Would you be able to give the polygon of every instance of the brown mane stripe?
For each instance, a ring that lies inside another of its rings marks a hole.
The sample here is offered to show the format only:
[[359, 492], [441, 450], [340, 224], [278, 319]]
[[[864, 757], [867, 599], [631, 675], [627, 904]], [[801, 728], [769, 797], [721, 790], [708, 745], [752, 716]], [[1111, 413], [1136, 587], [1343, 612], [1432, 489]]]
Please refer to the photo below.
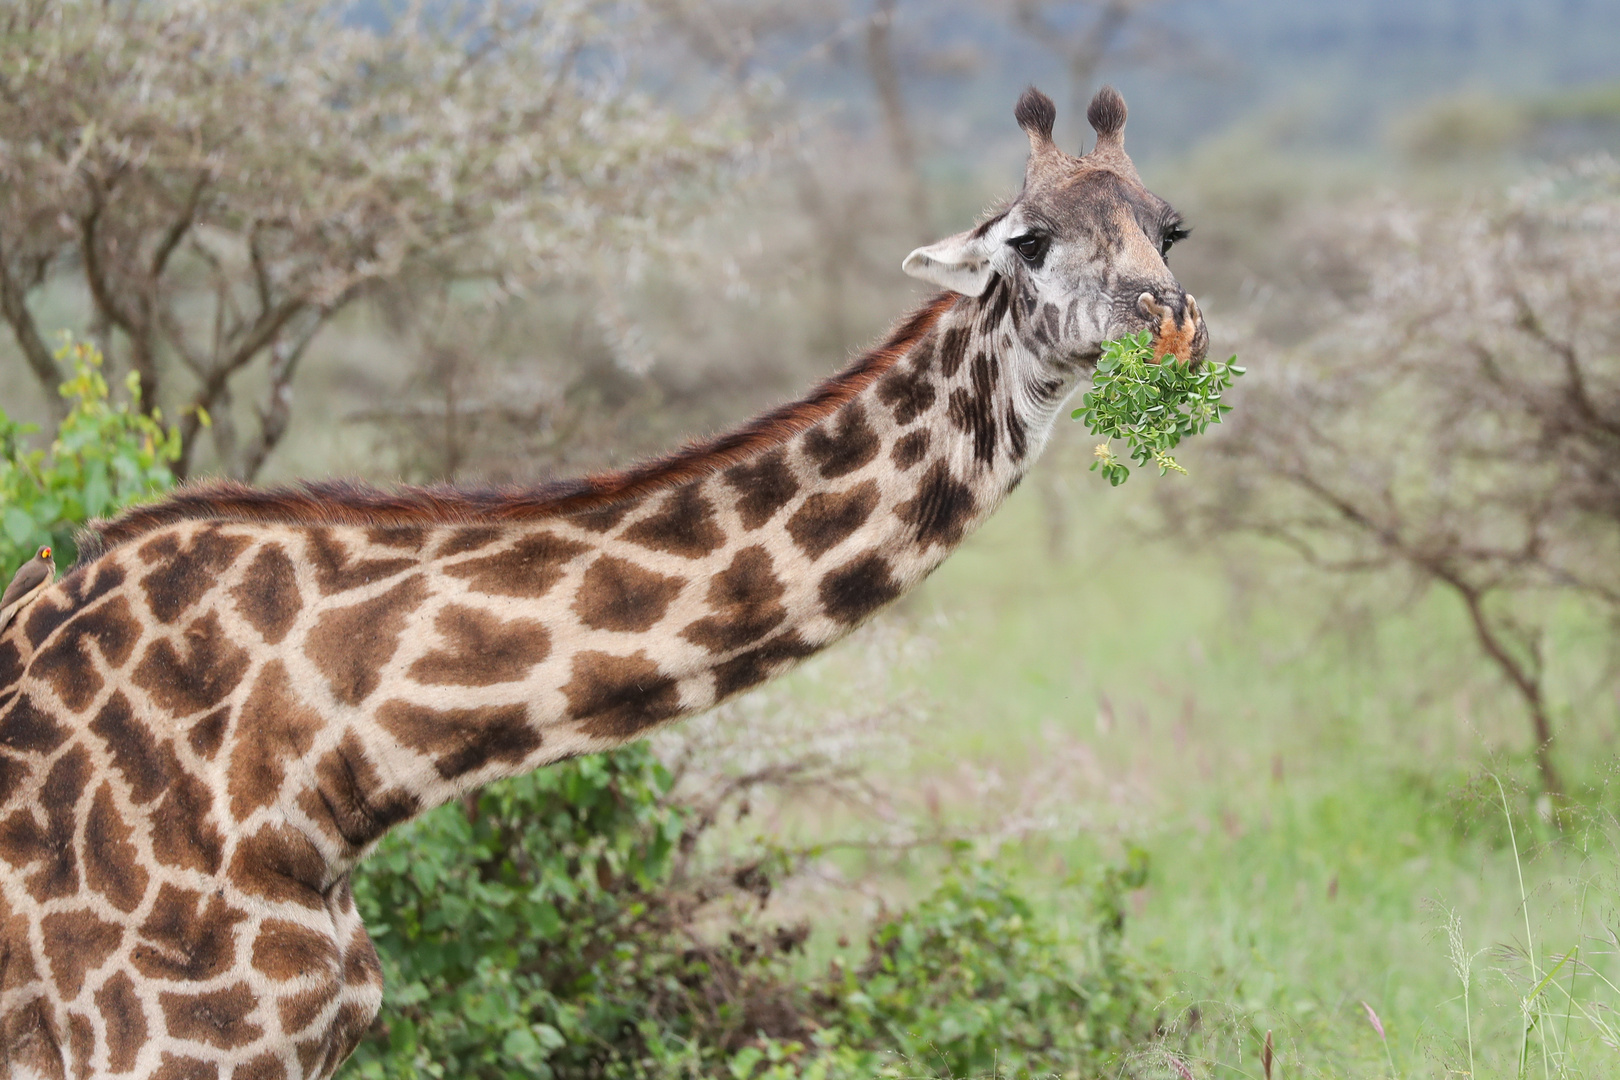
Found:
[[236, 481], [216, 480], [187, 483], [163, 500], [131, 508], [114, 518], [90, 523], [78, 536], [79, 564], [167, 525], [191, 519], [284, 524], [382, 526], [532, 520], [599, 508], [613, 502], [667, 489], [721, 470], [779, 444], [835, 412], [870, 385], [913, 347], [961, 297], [949, 292], [936, 295], [898, 324], [882, 344], [866, 352], [847, 368], [821, 383], [802, 399], [783, 405], [731, 431], [622, 470], [525, 486], [475, 488], [403, 486], [387, 491], [355, 481], [304, 481], [291, 486], [255, 488]]

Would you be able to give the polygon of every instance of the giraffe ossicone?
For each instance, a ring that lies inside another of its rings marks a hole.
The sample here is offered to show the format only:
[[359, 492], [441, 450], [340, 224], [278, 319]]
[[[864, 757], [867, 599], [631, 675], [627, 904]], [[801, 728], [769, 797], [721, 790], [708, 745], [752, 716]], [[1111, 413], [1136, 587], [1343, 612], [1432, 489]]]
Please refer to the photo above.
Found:
[[350, 872], [388, 828], [487, 782], [621, 743], [761, 683], [835, 641], [932, 571], [1017, 485], [1105, 341], [1149, 326], [1182, 360], [1202, 357], [1208, 332], [1163, 259], [1182, 227], [1174, 210], [1143, 187], [1123, 148], [1124, 102], [1106, 88], [1088, 111], [1099, 140], [1091, 153], [1072, 157], [1052, 144], [1053, 104], [1031, 88], [1014, 113], [1032, 141], [1023, 190], [1000, 214], [906, 258], [906, 270], [947, 290], [901, 321], [884, 342], [808, 394], [721, 437], [621, 472], [521, 490], [379, 489], [333, 482], [262, 491], [228, 483], [196, 484], [88, 530], [78, 564], [0, 632], [0, 1077], [285, 1080], [332, 1075], [377, 1013], [383, 992], [379, 962], [351, 899]]

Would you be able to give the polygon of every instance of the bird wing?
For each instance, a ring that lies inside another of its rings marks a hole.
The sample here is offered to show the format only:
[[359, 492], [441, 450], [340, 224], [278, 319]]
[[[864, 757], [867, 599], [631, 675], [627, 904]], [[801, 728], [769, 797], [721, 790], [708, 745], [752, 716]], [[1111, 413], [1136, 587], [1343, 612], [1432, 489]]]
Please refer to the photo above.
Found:
[[50, 580], [54, 570], [47, 564], [36, 558], [24, 564], [19, 570], [0, 598], [0, 609], [5, 608]]

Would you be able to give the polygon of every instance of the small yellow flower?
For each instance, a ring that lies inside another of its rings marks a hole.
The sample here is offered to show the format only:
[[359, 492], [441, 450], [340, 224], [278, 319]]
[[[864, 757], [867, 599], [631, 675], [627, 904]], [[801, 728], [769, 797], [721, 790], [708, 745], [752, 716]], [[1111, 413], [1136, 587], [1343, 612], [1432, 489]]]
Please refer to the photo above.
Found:
[[1096, 445], [1093, 452], [1095, 457], [1104, 460], [1110, 460], [1114, 456], [1111, 450], [1109, 441], [1106, 440]]

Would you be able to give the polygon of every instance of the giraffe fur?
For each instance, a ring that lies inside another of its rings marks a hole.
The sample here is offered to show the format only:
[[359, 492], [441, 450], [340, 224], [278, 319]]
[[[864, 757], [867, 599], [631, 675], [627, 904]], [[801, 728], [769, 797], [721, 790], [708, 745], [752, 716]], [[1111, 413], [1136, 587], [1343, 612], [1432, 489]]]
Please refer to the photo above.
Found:
[[1142, 188], [1122, 149], [1124, 102], [1107, 102], [1103, 156], [1070, 157], [1050, 144], [1051, 103], [1030, 90], [1018, 109], [1033, 144], [1024, 190], [1003, 213], [907, 262], [925, 280], [974, 286], [934, 296], [838, 377], [731, 433], [626, 471], [528, 489], [376, 489], [345, 483], [270, 489], [200, 483], [89, 530], [79, 563], [0, 632], [0, 1077], [285, 1080], [331, 1076], [378, 1013], [383, 991], [379, 960], [352, 901], [351, 872], [389, 828], [486, 783], [627, 742], [763, 682], [835, 642], [923, 579], [1004, 501], [1036, 457], [1104, 340], [1148, 326], [1182, 360], [1201, 359], [1208, 331], [1161, 257], [1174, 211]]

